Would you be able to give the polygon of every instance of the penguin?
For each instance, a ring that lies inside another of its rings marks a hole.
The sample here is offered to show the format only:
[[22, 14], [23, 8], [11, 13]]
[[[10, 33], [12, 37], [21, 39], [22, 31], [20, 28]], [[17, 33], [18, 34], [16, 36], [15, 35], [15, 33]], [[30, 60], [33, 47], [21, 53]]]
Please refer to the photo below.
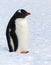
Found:
[[28, 24], [28, 23], [26, 19], [26, 16], [30, 15], [30, 13], [23, 9], [18, 9], [11, 18], [7, 26], [6, 31], [6, 37], [8, 45], [9, 51], [9, 52], [13, 52], [24, 53], [28, 53], [29, 52], [28, 47], [29, 31]]

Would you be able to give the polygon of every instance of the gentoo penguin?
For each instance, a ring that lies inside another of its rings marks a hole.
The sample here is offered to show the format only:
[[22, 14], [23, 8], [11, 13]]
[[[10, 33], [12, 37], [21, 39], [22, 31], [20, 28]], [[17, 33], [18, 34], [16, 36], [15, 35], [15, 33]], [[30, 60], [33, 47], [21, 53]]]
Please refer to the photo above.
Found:
[[31, 14], [29, 13], [23, 9], [18, 9], [20, 10], [17, 10], [13, 16], [11, 18], [7, 26], [6, 31], [6, 36], [8, 44], [8, 47], [10, 52], [14, 52], [15, 50], [15, 52], [24, 53], [28, 53], [28, 41], [29, 33], [28, 29], [29, 31], [28, 27], [28, 23], [25, 18], [27, 16]]

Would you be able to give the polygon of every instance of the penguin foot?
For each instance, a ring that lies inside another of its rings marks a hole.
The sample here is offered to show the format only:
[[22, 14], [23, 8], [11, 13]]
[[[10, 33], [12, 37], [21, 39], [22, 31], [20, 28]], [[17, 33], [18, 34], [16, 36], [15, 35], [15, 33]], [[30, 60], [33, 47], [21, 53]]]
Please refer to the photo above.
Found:
[[29, 52], [30, 51], [21, 51], [21, 54], [25, 54]]

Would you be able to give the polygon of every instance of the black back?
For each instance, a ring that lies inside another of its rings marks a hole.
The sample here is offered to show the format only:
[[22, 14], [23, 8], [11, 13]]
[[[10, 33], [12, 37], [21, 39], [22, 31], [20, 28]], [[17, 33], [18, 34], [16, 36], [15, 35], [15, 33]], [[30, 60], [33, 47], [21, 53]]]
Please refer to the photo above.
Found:
[[[16, 28], [15, 25], [15, 21], [12, 19], [11, 19], [8, 24], [6, 31], [6, 36], [8, 44], [9, 50], [11, 52], [16, 51], [16, 50], [18, 47], [18, 40], [17, 36], [15, 32]], [[10, 35], [12, 39], [14, 44], [14, 50], [13, 50], [10, 39]]]

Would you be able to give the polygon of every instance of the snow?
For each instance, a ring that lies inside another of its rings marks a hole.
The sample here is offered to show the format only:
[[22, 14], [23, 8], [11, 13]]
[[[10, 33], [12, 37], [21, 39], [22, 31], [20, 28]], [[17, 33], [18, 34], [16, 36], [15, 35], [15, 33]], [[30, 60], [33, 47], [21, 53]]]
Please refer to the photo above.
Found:
[[[26, 0], [1, 0], [0, 3], [0, 65], [51, 65], [51, 0], [28, 0], [30, 1]], [[13, 14], [17, 9], [21, 9], [22, 8], [32, 13], [31, 14], [29, 17], [27, 17], [29, 25], [30, 31], [30, 43], [29, 44], [30, 48], [30, 52], [27, 54], [19, 54], [15, 52], [12, 53], [8, 52], [8, 50], [6, 38], [5, 33], [7, 25], [10, 19]]]

